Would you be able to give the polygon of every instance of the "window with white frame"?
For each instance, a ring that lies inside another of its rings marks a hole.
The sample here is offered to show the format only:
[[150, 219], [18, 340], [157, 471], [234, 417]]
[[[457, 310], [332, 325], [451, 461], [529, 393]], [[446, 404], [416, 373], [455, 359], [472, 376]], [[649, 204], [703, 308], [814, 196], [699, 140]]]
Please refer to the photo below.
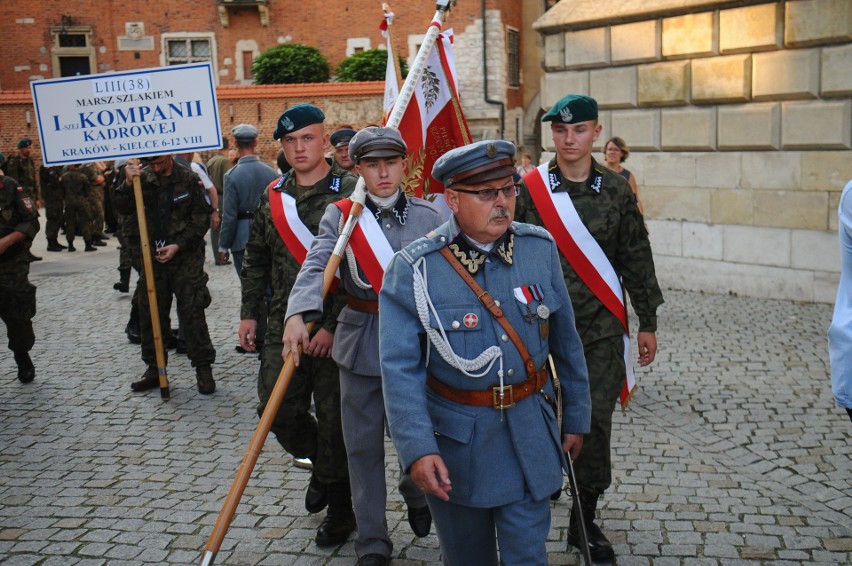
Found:
[[174, 37], [164, 38], [164, 57], [166, 65], [174, 65], [208, 61], [213, 61], [213, 50], [212, 39], [208, 37], [186, 36], [184, 37]]
[[359, 37], [355, 38], [347, 38], [346, 55], [348, 57], [356, 53], [360, 53], [371, 49], [371, 41], [369, 37]]

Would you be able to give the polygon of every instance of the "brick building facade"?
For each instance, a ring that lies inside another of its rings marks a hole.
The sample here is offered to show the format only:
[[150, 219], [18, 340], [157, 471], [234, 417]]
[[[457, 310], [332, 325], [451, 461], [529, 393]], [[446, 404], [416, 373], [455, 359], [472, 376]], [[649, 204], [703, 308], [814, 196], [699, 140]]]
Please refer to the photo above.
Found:
[[[662, 285], [676, 288], [797, 300], [834, 302], [840, 263], [837, 239], [837, 205], [840, 192], [852, 175], [852, 3], [848, 0], [727, 1], [713, 0], [649, 0], [643, 3], [603, 0], [562, 0], [534, 24], [544, 39], [541, 109], [546, 109], [567, 92], [590, 94], [601, 103], [603, 129], [601, 145], [612, 135], [624, 136], [633, 151], [625, 165], [636, 175], [649, 226]], [[543, 147], [553, 149], [548, 129], [540, 136]]]
[[[7, 17], [0, 19], [0, 37], [4, 38], [0, 59], [0, 91], [27, 90], [31, 80], [78, 74], [89, 74], [210, 60], [219, 86], [251, 85], [251, 62], [262, 52], [281, 43], [302, 43], [319, 48], [333, 69], [346, 57], [358, 51], [381, 47], [386, 43], [378, 27], [384, 15], [377, 0], [329, 0], [320, 4], [294, 0], [184, 0], [178, 3], [165, 0], [87, 0], [79, 2], [6, 0], [4, 6]], [[453, 28], [456, 38], [455, 54], [459, 73], [461, 101], [475, 138], [501, 136], [523, 143], [521, 128], [525, 104], [522, 50], [528, 41], [534, 47], [537, 37], [531, 30], [531, 22], [542, 13], [547, 2], [540, 0], [460, 0], [451, 11], [445, 28]], [[392, 29], [397, 53], [412, 62], [436, 8], [432, 1], [405, 1], [390, 5], [396, 15]], [[532, 90], [538, 91], [538, 74], [533, 73]]]

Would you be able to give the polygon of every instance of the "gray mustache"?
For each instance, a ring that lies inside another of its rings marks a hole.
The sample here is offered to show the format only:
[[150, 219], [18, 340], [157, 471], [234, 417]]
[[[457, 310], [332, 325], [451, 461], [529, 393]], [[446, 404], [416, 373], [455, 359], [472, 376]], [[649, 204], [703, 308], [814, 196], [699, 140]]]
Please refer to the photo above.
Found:
[[497, 219], [502, 218], [510, 219], [509, 211], [505, 208], [501, 207], [494, 210], [490, 215], [488, 220], [489, 222]]

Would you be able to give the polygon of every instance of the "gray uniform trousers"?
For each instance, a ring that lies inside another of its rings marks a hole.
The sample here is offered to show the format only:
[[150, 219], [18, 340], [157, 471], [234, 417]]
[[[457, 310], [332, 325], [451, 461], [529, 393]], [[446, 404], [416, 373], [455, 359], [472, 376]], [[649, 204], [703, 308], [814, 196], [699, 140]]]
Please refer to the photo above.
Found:
[[[351, 490], [358, 531], [355, 541], [356, 554], [360, 557], [372, 553], [390, 556], [392, 549], [388, 531], [386, 516], [387, 491], [385, 471], [385, 453], [384, 442], [386, 431], [386, 423], [381, 378], [377, 376], [370, 376], [354, 373], [340, 366], [341, 412], [342, 426], [348, 460]], [[427, 503], [424, 495], [408, 474], [401, 474], [398, 488], [407, 505], [416, 508], [424, 507]]]
[[[384, 441], [386, 428], [381, 374], [378, 357], [378, 315], [354, 310], [347, 305], [339, 315], [331, 354], [340, 369], [341, 418], [347, 455], [354, 510], [358, 533], [354, 543], [358, 557], [373, 553], [389, 557], [392, 550], [385, 514], [387, 497], [386, 492]], [[320, 224], [319, 230], [288, 299], [287, 318], [295, 314], [302, 314], [306, 320], [316, 319], [322, 311], [321, 288], [322, 273], [337, 240], [342, 212], [333, 204], [328, 206]], [[398, 250], [439, 225], [441, 221], [440, 212], [423, 199], [400, 197], [393, 209], [376, 212], [369, 201], [362, 214], [375, 214], [392, 249]], [[350, 297], [374, 302], [378, 297], [372, 288], [364, 289], [355, 284], [349, 265], [345, 260], [340, 268], [342, 283]], [[405, 474], [399, 486], [407, 506], [421, 508], [427, 504], [424, 495]], [[366, 281], [366, 275], [357, 267], [360, 281]]]

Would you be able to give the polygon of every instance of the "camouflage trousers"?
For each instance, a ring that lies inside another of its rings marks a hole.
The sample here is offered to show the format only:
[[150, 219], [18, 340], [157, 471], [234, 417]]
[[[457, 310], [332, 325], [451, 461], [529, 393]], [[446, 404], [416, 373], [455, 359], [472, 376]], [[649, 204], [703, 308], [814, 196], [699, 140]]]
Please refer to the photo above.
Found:
[[[181, 251], [170, 261], [163, 264], [153, 260], [153, 268], [157, 301], [162, 337], [167, 337], [171, 333], [169, 315], [173, 298], [177, 299], [177, 310], [178, 316], [185, 330], [187, 353], [193, 367], [214, 364], [216, 353], [211, 341], [204, 311], [211, 301], [211, 296], [207, 287], [208, 276], [203, 269], [204, 257], [203, 248], [186, 251]], [[136, 265], [140, 275], [137, 285], [140, 331], [142, 342], [142, 359], [149, 366], [157, 366], [145, 272], [141, 265]], [[135, 260], [141, 262], [141, 257], [138, 253]], [[168, 354], [164, 347], [166, 358]]]
[[83, 195], [75, 195], [71, 196], [66, 196], [65, 207], [66, 238], [68, 242], [73, 242], [76, 236], [82, 236], [85, 242], [90, 243], [93, 238], [93, 212], [88, 197]]
[[[330, 483], [348, 480], [348, 465], [341, 424], [340, 391], [338, 365], [330, 358], [317, 358], [303, 354], [272, 425], [271, 430], [285, 451], [297, 458], [310, 458], [314, 463], [314, 471], [320, 481]], [[265, 342], [261, 355], [261, 365], [258, 378], [258, 416], [262, 415], [283, 365], [281, 354], [282, 350], [280, 339], [270, 339]], [[283, 335], [281, 327], [269, 329], [268, 338]], [[310, 412], [312, 396], [315, 405], [316, 419]]]
[[625, 379], [624, 348], [622, 335], [600, 339], [584, 346], [584, 353], [588, 369], [592, 408], [590, 432], [584, 436], [581, 454], [573, 463], [579, 489], [583, 492], [589, 492], [601, 495], [612, 483], [611, 465], [611, 449], [612, 415]]
[[92, 215], [93, 235], [97, 236], [103, 234], [105, 218], [104, 205], [104, 185], [94, 185], [90, 188], [89, 197], [89, 209]]
[[29, 263], [26, 252], [20, 251], [0, 263], [0, 318], [6, 324], [9, 349], [15, 352], [30, 352], [35, 340], [32, 319], [36, 312], [36, 288], [28, 281]]
[[64, 222], [64, 197], [61, 189], [44, 187], [42, 191], [42, 196], [44, 204], [46, 217], [45, 234], [48, 240], [59, 238], [58, 237], [60, 229]]

